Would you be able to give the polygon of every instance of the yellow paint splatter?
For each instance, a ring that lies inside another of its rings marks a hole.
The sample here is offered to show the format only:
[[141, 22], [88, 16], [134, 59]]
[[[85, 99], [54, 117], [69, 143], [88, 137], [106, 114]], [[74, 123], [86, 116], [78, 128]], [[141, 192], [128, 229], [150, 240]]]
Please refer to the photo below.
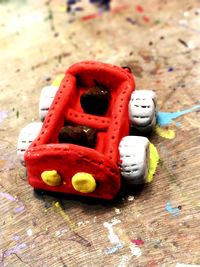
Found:
[[57, 201], [58, 202], [54, 202], [54, 206], [56, 210], [61, 216], [64, 220], [65, 221], [67, 222], [70, 227], [70, 229], [74, 229], [74, 225], [72, 224], [70, 219], [69, 217], [62, 208], [59, 202]]
[[65, 75], [63, 74], [59, 74], [61, 75], [58, 75], [52, 83], [53, 86], [58, 87], [59, 87]]
[[167, 139], [173, 139], [175, 136], [175, 132], [174, 130], [166, 129], [162, 128], [157, 125], [155, 129], [155, 130], [158, 135]]
[[67, 224], [70, 230], [73, 232], [75, 239], [71, 239], [87, 247], [91, 247], [92, 244], [79, 233], [80, 232], [75, 223], [70, 220], [70, 218], [65, 212], [60, 204], [60, 202], [56, 201], [58, 202], [53, 202], [53, 206], [56, 212], [61, 215], [61, 216]]
[[147, 175], [146, 183], [148, 183], [152, 182], [154, 173], [155, 173], [159, 160], [160, 159], [159, 156], [158, 152], [155, 146], [151, 143], [150, 144], [150, 163], [148, 177]]

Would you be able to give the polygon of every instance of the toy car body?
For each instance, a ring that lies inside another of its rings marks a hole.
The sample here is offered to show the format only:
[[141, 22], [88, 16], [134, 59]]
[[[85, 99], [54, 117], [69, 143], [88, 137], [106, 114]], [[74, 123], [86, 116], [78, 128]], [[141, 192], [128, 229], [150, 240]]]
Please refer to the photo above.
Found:
[[[25, 164], [29, 182], [36, 189], [88, 196], [105, 199], [112, 199], [119, 192], [121, 184], [121, 176], [130, 181], [130, 184], [145, 182], [146, 171], [148, 173], [148, 160], [149, 156], [148, 147], [148, 138], [129, 136], [130, 126], [134, 121], [130, 114], [130, 101], [134, 93], [135, 83], [132, 74], [126, 69], [104, 63], [87, 61], [72, 65], [66, 72], [64, 77], [58, 90], [53, 89], [50, 95], [51, 101], [47, 100], [48, 104], [45, 107], [45, 101], [40, 100], [40, 117], [44, 122], [36, 138], [25, 151], [23, 149]], [[85, 113], [80, 104], [80, 97], [86, 90], [94, 85], [94, 80], [110, 89], [111, 97], [109, 107], [105, 114], [100, 116]], [[96, 146], [93, 148], [86, 147], [69, 143], [59, 143], [58, 139], [59, 131], [66, 123], [73, 125], [82, 125], [90, 127], [97, 130]], [[152, 114], [152, 116], [145, 125], [150, 126], [154, 118]], [[125, 153], [124, 147], [128, 146], [131, 142], [131, 148]], [[43, 100], [49, 95], [43, 92], [41, 96]], [[23, 143], [19, 137], [18, 148], [20, 155], [20, 142]], [[135, 150], [136, 154], [131, 152]], [[132, 163], [129, 159], [133, 159]], [[137, 151], [139, 155], [137, 158]]]

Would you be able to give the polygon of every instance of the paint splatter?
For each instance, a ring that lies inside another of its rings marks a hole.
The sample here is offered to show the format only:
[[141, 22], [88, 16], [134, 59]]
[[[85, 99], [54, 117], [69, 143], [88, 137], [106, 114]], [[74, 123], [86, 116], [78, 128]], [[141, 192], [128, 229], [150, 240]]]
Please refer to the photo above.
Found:
[[142, 18], [144, 22], [149, 23], [150, 22], [150, 18], [149, 17], [144, 15]]
[[141, 245], [145, 244], [144, 243], [144, 241], [140, 239], [135, 239], [130, 241], [132, 242], [132, 243], [138, 246]]
[[157, 125], [156, 126], [155, 131], [159, 136], [167, 139], [171, 139], [175, 138], [175, 131], [173, 130], [168, 129], [164, 129], [160, 127]]
[[183, 40], [179, 38], [178, 40], [183, 46], [188, 47], [188, 44]]
[[134, 200], [134, 196], [128, 196], [127, 200], [128, 198], [128, 201], [133, 201]]
[[22, 202], [18, 202], [20, 203], [20, 207], [16, 208], [15, 211], [16, 212], [18, 213], [23, 211], [25, 208], [25, 207]]
[[134, 255], [128, 255], [130, 256], [123, 255], [121, 260], [118, 266], [119, 267], [127, 267], [130, 261], [133, 256]]
[[[85, 16], [84, 16], [79, 20], [83, 21], [87, 21], [98, 18], [101, 18], [102, 14], [102, 12], [98, 13], [96, 13]], [[128, 7], [129, 9], [129, 5], [124, 4], [124, 5], [119, 6], [112, 9], [111, 12], [112, 14], [116, 14], [122, 12], [122, 11], [127, 9]]]
[[81, 7], [78, 6], [77, 8], [76, 6], [74, 10], [76, 11], [74, 12], [79, 11], [77, 12], [82, 11], [85, 9], [82, 7]]
[[183, 13], [184, 17], [188, 17], [190, 13], [188, 12], [190, 11], [186, 11]]
[[108, 238], [111, 244], [114, 244], [114, 246], [105, 250], [105, 254], [112, 254], [116, 252], [124, 247], [123, 243], [119, 240], [119, 238], [114, 232], [113, 226], [117, 224], [121, 223], [121, 221], [117, 219], [114, 218], [111, 222], [112, 223], [105, 222], [103, 223], [104, 227], [108, 229], [109, 235], [108, 233]]
[[174, 70], [173, 66], [172, 68], [171, 66], [169, 69], [168, 67], [168, 72], [173, 72]]
[[154, 22], [156, 25], [161, 23], [161, 21], [157, 19], [157, 20], [154, 21]]
[[18, 245], [17, 245], [14, 247], [9, 249], [4, 252], [4, 257], [7, 257], [13, 254], [18, 252], [22, 249], [27, 247], [27, 244], [23, 243]]
[[128, 17], [127, 16], [126, 21], [133, 25], [136, 25], [137, 24], [137, 20], [130, 18], [132, 17]]
[[75, 228], [75, 225], [71, 223], [71, 221], [69, 217], [62, 208], [59, 202], [58, 201], [53, 203], [56, 210], [61, 216], [64, 220], [65, 221], [68, 223], [70, 228], [73, 229]]
[[58, 202], [53, 202], [53, 207], [55, 208], [56, 212], [58, 212], [64, 220], [66, 222], [67, 222], [69, 229], [73, 232], [74, 236], [71, 240], [79, 243], [86, 247], [90, 247], [92, 246], [91, 242], [90, 242], [83, 237], [79, 234], [76, 228], [77, 228], [74, 222], [72, 222], [67, 214], [66, 214], [61, 205], [60, 202], [56, 201]]
[[159, 267], [160, 266], [155, 260], [151, 259], [147, 261], [147, 266], [150, 267]]
[[20, 240], [20, 236], [19, 235], [15, 235], [11, 238], [15, 241], [19, 241]]
[[129, 8], [131, 6], [127, 4], [122, 4], [124, 5], [121, 5], [112, 9], [111, 12], [114, 14], [119, 13]]
[[80, 19], [83, 21], [88, 21], [96, 18], [100, 18], [102, 16], [98, 13], [94, 13], [96, 14], [86, 15], [88, 16], [84, 16]]
[[[80, 19], [83, 21], [85, 21], [100, 17], [104, 11], [109, 11], [110, 9], [110, 0], [89, 0], [89, 3], [95, 5], [97, 7], [98, 11], [97, 13], [86, 16], [84, 16]], [[80, 6], [74, 6], [80, 1], [76, 0], [68, 0], [66, 3], [66, 9], [65, 7], [66, 12], [73, 13], [79, 12], [84, 10], [84, 8]]]
[[123, 243], [120, 242], [118, 243], [114, 246], [111, 248], [109, 248], [105, 250], [105, 254], [109, 255], [110, 254], [116, 253], [116, 252], [124, 247]]
[[155, 174], [156, 169], [159, 162], [159, 155], [155, 146], [151, 143], [150, 144], [150, 163], [148, 175], [146, 181], [146, 183], [148, 183], [152, 182], [154, 174]]
[[29, 237], [32, 236], [33, 233], [31, 229], [28, 229], [27, 232], [27, 234]]
[[85, 226], [91, 222], [88, 220], [84, 221], [81, 221], [76, 224], [80, 227], [81, 226]]
[[116, 215], [121, 214], [121, 210], [117, 208], [115, 208], [115, 213], [118, 214]]
[[17, 202], [19, 205], [19, 207], [15, 208], [15, 212], [18, 212], [16, 213], [23, 211], [25, 208], [24, 204], [15, 197], [13, 197], [13, 196], [9, 194], [4, 192], [0, 192], [0, 197], [6, 198], [7, 199], [13, 202]]
[[[10, 0], [0, 0], [0, 4], [6, 4], [12, 1]], [[27, 1], [25, 0], [17, 0], [19, 1], [15, 1], [18, 2], [25, 3]]]
[[64, 78], [65, 75], [63, 74], [59, 74], [61, 75], [58, 75], [52, 83], [52, 86], [59, 87], [61, 83]]
[[180, 20], [179, 23], [180, 26], [186, 28], [187, 30], [197, 34], [200, 35], [200, 30], [199, 30], [188, 25], [187, 20]]
[[94, 4], [99, 8], [99, 12], [106, 11], [108, 11], [110, 8], [110, 1], [112, 0], [90, 0], [88, 1], [92, 4]]
[[197, 105], [193, 107], [192, 108], [180, 111], [174, 112], [158, 112], [157, 115], [157, 121], [158, 125], [163, 126], [167, 125], [173, 122], [173, 120], [181, 116], [196, 110], [200, 109], [200, 105]]
[[19, 111], [17, 109], [16, 113], [16, 117], [19, 118]]
[[0, 123], [3, 122], [4, 119], [8, 117], [8, 112], [6, 111], [0, 111]]
[[109, 233], [108, 238], [111, 243], [114, 244], [120, 243], [119, 237], [114, 233], [113, 226], [117, 224], [121, 223], [121, 221], [116, 219], [115, 219], [110, 222], [112, 223], [105, 222], [103, 223], [104, 227], [108, 229]]
[[144, 8], [140, 5], [136, 5], [136, 7], [135, 8], [138, 13], [143, 13], [144, 12]]
[[121, 260], [118, 266], [119, 267], [127, 267], [130, 260], [131, 260], [132, 256], [133, 255], [127, 256], [123, 255]]
[[171, 207], [171, 203], [168, 201], [166, 204], [165, 210], [172, 214], [174, 216], [178, 216], [180, 212], [180, 208], [173, 208]]
[[129, 246], [130, 249], [133, 256], [140, 257], [142, 254], [142, 252], [140, 248], [136, 245], [131, 243]]

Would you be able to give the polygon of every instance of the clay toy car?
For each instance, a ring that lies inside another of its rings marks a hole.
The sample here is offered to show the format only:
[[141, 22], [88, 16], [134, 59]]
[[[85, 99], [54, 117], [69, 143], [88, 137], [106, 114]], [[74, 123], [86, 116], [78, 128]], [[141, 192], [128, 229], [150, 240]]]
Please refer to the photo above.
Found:
[[135, 91], [135, 84], [133, 76], [129, 69], [99, 62], [87, 61], [72, 65], [67, 71], [59, 87], [51, 86], [46, 87], [42, 90], [39, 105], [39, 115], [41, 122], [31, 123], [21, 130], [18, 140], [18, 147], [17, 152], [21, 162], [26, 168], [29, 183], [36, 189], [88, 196], [97, 198], [108, 199], [114, 198], [121, 188], [121, 179], [125, 180], [126, 186], [145, 183], [149, 166], [149, 142], [146, 137], [138, 136], [130, 136], [130, 128], [133, 127], [142, 132], [149, 132], [156, 123], [156, 96], [153, 91], [145, 90]]

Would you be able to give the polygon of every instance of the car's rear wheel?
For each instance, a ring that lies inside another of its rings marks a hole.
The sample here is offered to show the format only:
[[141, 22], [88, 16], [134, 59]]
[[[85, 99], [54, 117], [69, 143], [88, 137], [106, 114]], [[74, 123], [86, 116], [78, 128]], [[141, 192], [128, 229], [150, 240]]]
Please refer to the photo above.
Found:
[[24, 156], [25, 153], [27, 149], [35, 138], [36, 138], [40, 131], [42, 127], [43, 122], [34, 122], [27, 125], [21, 130], [18, 138], [17, 149], [17, 154], [22, 165], [25, 165]]
[[144, 133], [150, 132], [152, 130], [156, 123], [156, 95], [153, 91], [149, 90], [137, 90], [132, 93], [131, 98], [129, 104], [129, 116], [131, 124], [131, 126], [135, 128], [141, 132]]
[[126, 184], [131, 185], [140, 184], [144, 184], [146, 180], [148, 174], [149, 166], [150, 155], [149, 152], [149, 141], [146, 137], [136, 136], [127, 136], [123, 138], [122, 139], [119, 145], [119, 147], [120, 161], [119, 166], [122, 178]]
[[39, 117], [41, 121], [45, 121], [44, 120], [49, 109], [52, 103], [58, 89], [58, 87], [54, 86], [50, 85], [52, 86], [47, 86], [43, 88], [40, 95], [39, 106]]

